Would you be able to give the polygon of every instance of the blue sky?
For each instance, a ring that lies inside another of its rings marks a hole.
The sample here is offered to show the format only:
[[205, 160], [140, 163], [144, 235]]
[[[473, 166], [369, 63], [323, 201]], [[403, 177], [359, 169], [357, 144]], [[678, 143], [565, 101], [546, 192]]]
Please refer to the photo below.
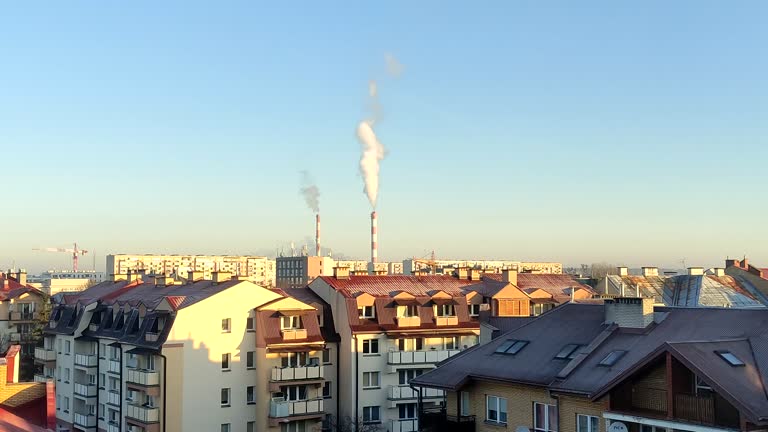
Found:
[[[4, 5], [0, 15], [0, 147], [4, 162], [0, 177], [4, 198], [0, 266], [67, 267], [68, 257], [30, 251], [39, 246], [64, 246], [75, 240], [99, 256], [111, 252], [254, 253], [271, 251], [294, 240], [299, 245], [313, 234], [313, 217], [298, 194], [299, 170], [309, 169], [320, 187], [324, 244], [350, 256], [367, 257], [369, 208], [357, 170], [360, 149], [353, 132], [365, 112], [367, 81], [378, 77], [384, 116], [376, 131], [389, 153], [382, 166], [379, 202], [380, 258], [397, 260], [435, 250], [438, 257], [475, 257], [562, 261], [569, 264], [603, 261], [633, 265], [719, 264], [725, 256], [746, 254], [768, 267], [768, 243], [765, 232], [768, 143], [768, 4], [759, 1], [539, 2], [278, 2], [136, 2], [125, 4], [86, 2]], [[406, 68], [399, 80], [384, 77], [384, 53], [393, 53]]]

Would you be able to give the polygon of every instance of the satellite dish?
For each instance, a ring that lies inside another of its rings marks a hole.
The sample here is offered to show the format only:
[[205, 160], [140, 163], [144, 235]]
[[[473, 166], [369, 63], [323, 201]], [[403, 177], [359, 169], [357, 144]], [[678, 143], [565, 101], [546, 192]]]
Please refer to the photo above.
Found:
[[612, 422], [607, 429], [607, 432], [628, 432], [628, 428], [627, 427], [624, 423], [620, 422]]
[[515, 431], [516, 432], [530, 432], [530, 429], [524, 426], [518, 426]]

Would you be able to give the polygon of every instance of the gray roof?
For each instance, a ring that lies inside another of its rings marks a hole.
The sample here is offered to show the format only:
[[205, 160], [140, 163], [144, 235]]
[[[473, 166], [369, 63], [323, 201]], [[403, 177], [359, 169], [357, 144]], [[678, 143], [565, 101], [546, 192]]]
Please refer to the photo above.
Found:
[[649, 276], [648, 277], [631, 275], [626, 276], [610, 275], [606, 278], [608, 294], [620, 295], [622, 283], [626, 295], [634, 295], [638, 287], [641, 296], [654, 298], [655, 302], [666, 306], [685, 307], [764, 307], [756, 295], [757, 291], [730, 276], [698, 275], [681, 275], [669, 277]]

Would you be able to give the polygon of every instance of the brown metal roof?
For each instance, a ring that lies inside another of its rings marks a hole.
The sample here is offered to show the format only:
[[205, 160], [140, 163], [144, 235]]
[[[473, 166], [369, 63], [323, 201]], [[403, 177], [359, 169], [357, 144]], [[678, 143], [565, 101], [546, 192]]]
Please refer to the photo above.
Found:
[[462, 288], [475, 283], [478, 281], [461, 280], [452, 276], [440, 276], [436, 275], [422, 276], [392, 275], [372, 276], [351, 276], [347, 279], [338, 279], [334, 277], [326, 276], [319, 277], [315, 280], [321, 280], [347, 297], [354, 297], [361, 293], [367, 293], [374, 296], [391, 297], [402, 291], [417, 296], [432, 296], [435, 292], [442, 291], [454, 296], [462, 295]]

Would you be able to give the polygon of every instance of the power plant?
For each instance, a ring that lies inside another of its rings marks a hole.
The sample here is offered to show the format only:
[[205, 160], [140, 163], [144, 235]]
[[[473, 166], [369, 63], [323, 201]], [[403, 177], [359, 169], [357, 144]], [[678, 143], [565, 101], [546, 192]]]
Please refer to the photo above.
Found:
[[372, 271], [375, 270], [375, 265], [378, 261], [378, 253], [377, 230], [377, 214], [375, 210], [371, 214], [371, 261]]

